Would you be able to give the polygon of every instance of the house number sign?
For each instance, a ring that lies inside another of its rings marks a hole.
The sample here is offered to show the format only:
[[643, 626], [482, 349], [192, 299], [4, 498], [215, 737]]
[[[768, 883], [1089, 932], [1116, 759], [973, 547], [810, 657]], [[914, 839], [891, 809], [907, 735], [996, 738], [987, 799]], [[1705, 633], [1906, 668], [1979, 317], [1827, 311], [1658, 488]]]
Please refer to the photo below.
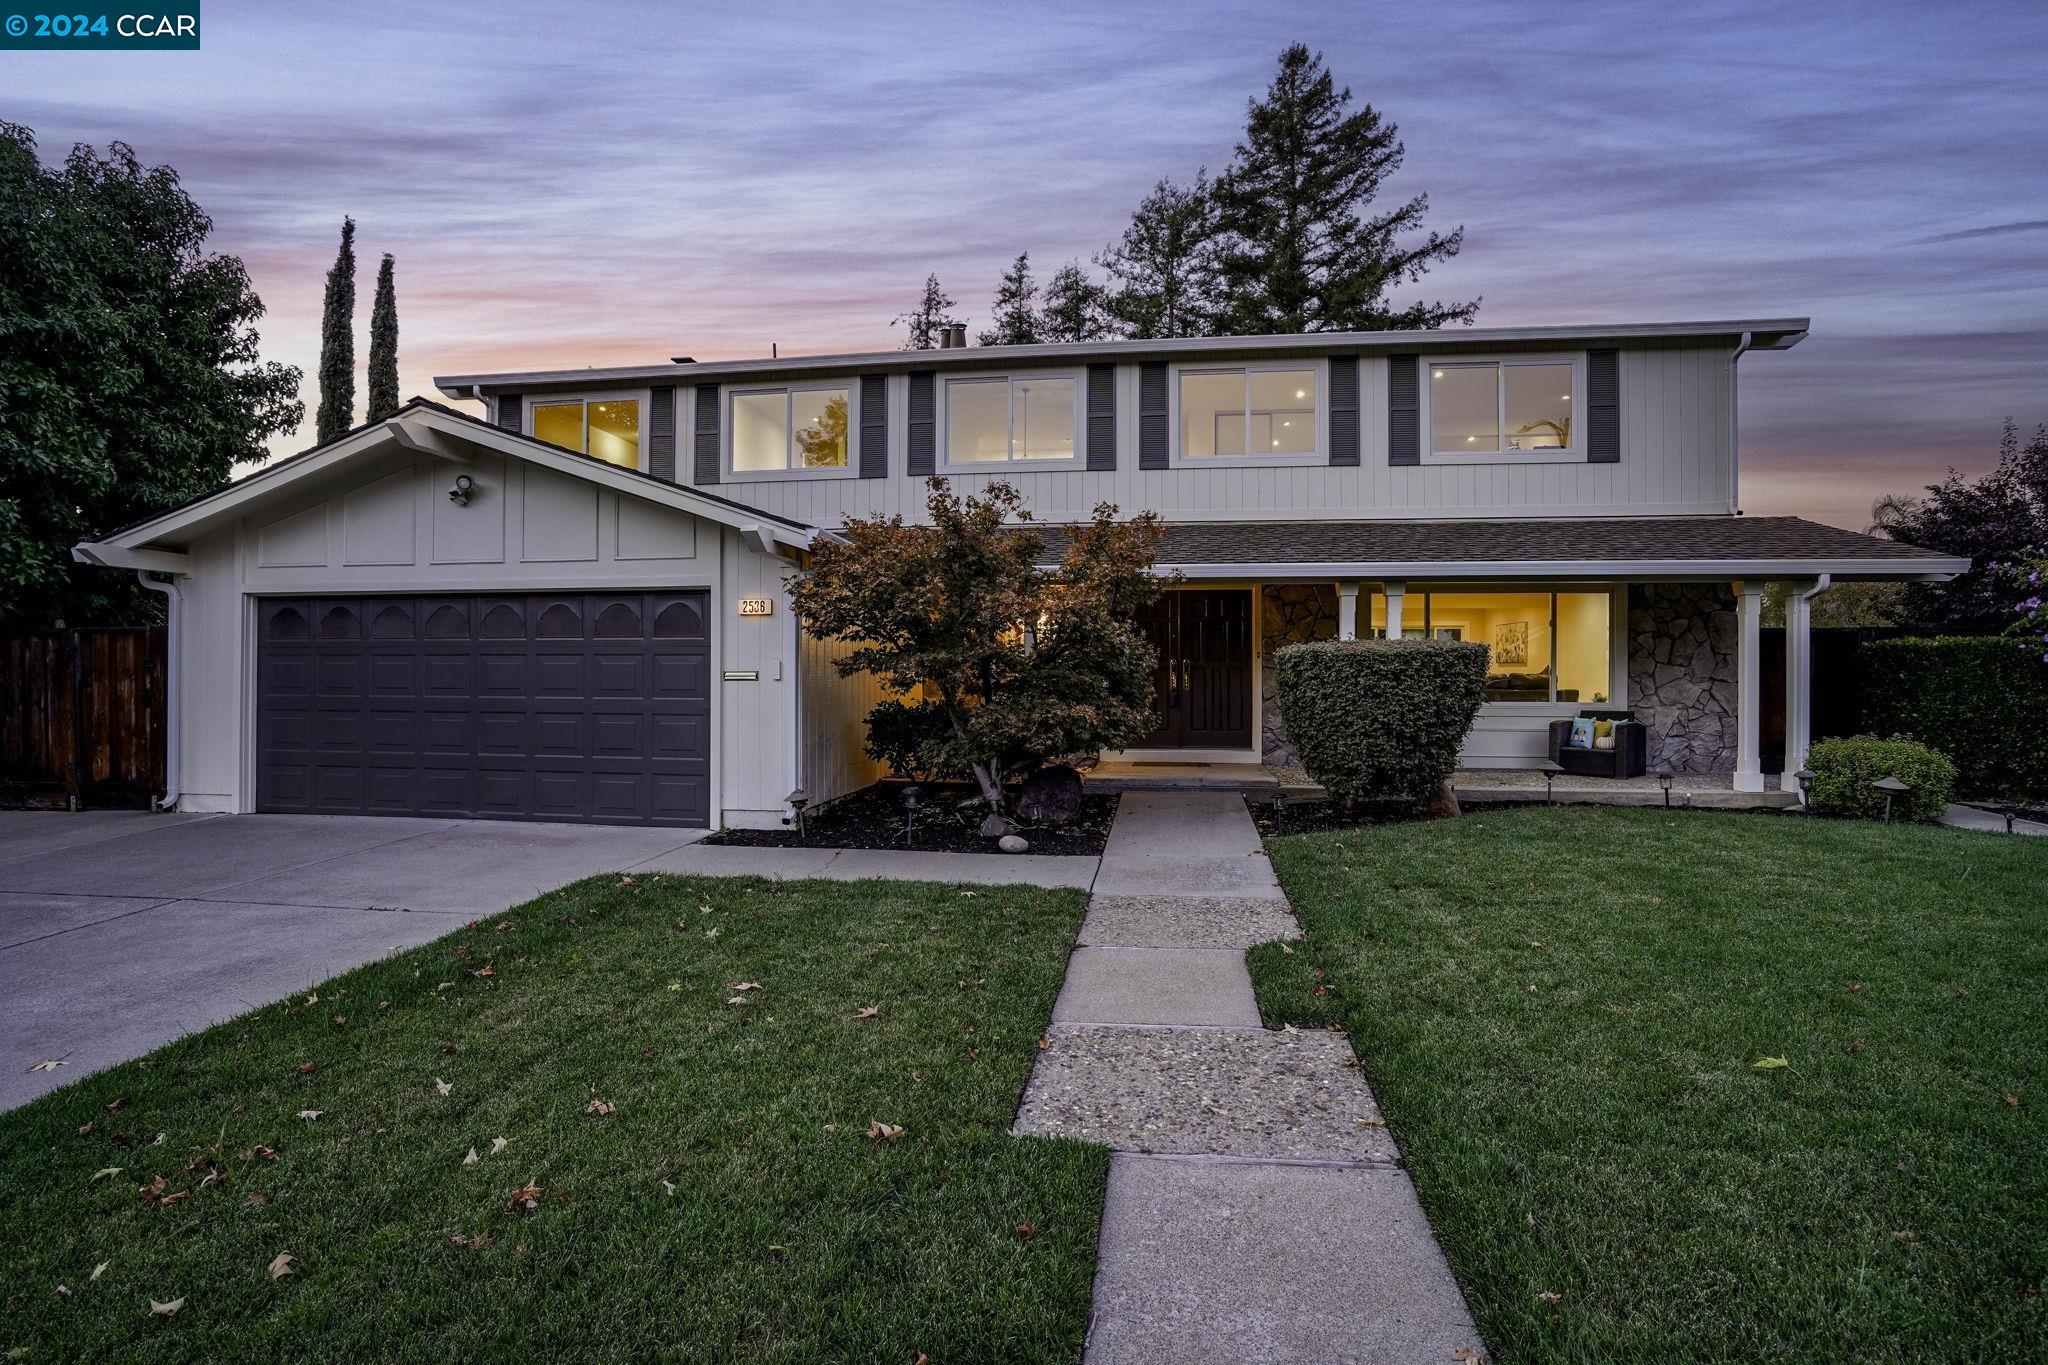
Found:
[[741, 597], [738, 602], [738, 614], [742, 617], [766, 617], [772, 615], [773, 599], [766, 597]]

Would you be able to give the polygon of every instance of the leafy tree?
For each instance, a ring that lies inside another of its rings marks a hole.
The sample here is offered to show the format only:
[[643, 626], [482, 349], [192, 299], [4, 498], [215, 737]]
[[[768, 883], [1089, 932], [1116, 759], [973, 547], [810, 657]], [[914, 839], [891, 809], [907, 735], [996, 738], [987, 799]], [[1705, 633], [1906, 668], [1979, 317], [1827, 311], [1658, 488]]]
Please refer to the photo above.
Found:
[[1010, 518], [1028, 519], [1016, 489], [999, 481], [962, 500], [936, 477], [928, 483], [929, 525], [906, 525], [901, 517], [850, 519], [838, 538], [817, 543], [807, 570], [792, 584], [793, 607], [811, 636], [852, 646], [834, 663], [843, 676], [870, 672], [897, 697], [869, 714], [869, 752], [915, 772], [971, 772], [993, 816], [1006, 810], [1008, 784], [1046, 762], [1134, 745], [1152, 730], [1154, 651], [1132, 623], [1137, 610], [1157, 597], [1161, 584], [1150, 572], [1164, 528], [1152, 512], [1119, 522], [1115, 506], [1098, 505], [1089, 524], [1068, 528], [1065, 551], [1057, 568], [1038, 567], [1044, 537]]
[[2004, 427], [1996, 468], [1973, 480], [1952, 469], [1941, 483], [1927, 486], [1924, 497], [1886, 496], [1873, 507], [1873, 528], [1899, 541], [1972, 559], [1972, 569], [1949, 583], [1909, 583], [1900, 594], [1906, 620], [1917, 625], [1965, 633], [2002, 631], [2011, 623], [2014, 586], [2011, 577], [2013, 564], [2048, 548], [2048, 428], [2039, 428], [2023, 446], [2016, 426], [2009, 418]]
[[1205, 170], [1187, 187], [1162, 178], [1140, 204], [1121, 239], [1098, 254], [1096, 261], [1111, 277], [1103, 304], [1110, 319], [1125, 335], [1140, 338], [1176, 338], [1209, 335], [1218, 306], [1216, 206]]
[[297, 369], [259, 360], [255, 322], [264, 312], [239, 258], [202, 251], [212, 225], [168, 167], [144, 168], [126, 143], [112, 143], [104, 156], [77, 145], [61, 167], [42, 166], [31, 130], [0, 122], [0, 625], [121, 624], [154, 619], [161, 599], [139, 587], [130, 573], [73, 565], [69, 547], [221, 488], [236, 464], [264, 459], [268, 437], [295, 428], [303, 416]]
[[1047, 282], [1039, 322], [1040, 339], [1047, 342], [1074, 342], [1096, 340], [1110, 335], [1110, 324], [1104, 308], [1103, 288], [1091, 279], [1077, 261], [1071, 261], [1059, 268]]
[[320, 399], [316, 415], [316, 442], [323, 445], [345, 433], [353, 426], [355, 394], [353, 320], [355, 301], [355, 259], [353, 245], [355, 226], [352, 218], [345, 217], [337, 257], [326, 277], [322, 325], [322, 339], [318, 371]]
[[936, 275], [932, 273], [927, 278], [918, 304], [910, 311], [899, 315], [890, 322], [892, 327], [900, 323], [906, 326], [907, 334], [903, 349], [934, 349], [939, 346], [943, 329], [961, 322], [951, 314], [956, 302], [945, 294]]
[[394, 258], [388, 253], [382, 256], [371, 317], [368, 363], [368, 421], [377, 422], [394, 415], [401, 404], [397, 360], [398, 322], [395, 295]]
[[1033, 304], [1039, 292], [1030, 272], [1027, 253], [1020, 253], [999, 283], [993, 300], [992, 329], [979, 334], [978, 344], [985, 346], [1032, 344], [1041, 340], [1039, 321]]
[[1353, 112], [1351, 91], [1336, 86], [1320, 55], [1298, 43], [1286, 49], [1264, 98], [1250, 102], [1245, 133], [1231, 165], [1215, 184], [1223, 300], [1219, 331], [1238, 334], [1432, 327], [1472, 318], [1479, 303], [1417, 302], [1397, 309], [1385, 298], [1390, 288], [1419, 280], [1431, 266], [1455, 256], [1462, 246], [1462, 227], [1446, 235], [1431, 231], [1403, 247], [1397, 239], [1421, 231], [1428, 198], [1421, 194], [1383, 213], [1369, 213], [1386, 177], [1400, 166], [1405, 153], [1396, 128], [1367, 103]]

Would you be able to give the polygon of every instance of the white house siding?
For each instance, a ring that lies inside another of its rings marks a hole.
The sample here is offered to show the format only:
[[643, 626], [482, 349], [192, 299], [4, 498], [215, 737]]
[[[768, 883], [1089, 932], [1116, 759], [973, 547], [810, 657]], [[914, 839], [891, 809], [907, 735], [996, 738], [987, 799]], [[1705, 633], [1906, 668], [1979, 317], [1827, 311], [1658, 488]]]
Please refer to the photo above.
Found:
[[800, 641], [800, 675], [803, 703], [802, 748], [802, 784], [814, 802], [826, 802], [866, 786], [886, 775], [886, 769], [864, 753], [865, 717], [888, 694], [873, 676], [865, 673], [842, 678], [833, 663], [848, 652], [852, 646], [816, 640], [805, 634]]
[[[1138, 366], [1118, 366], [1118, 467], [1113, 473], [1073, 470], [950, 474], [952, 485], [962, 492], [1001, 478], [1019, 488], [1035, 516], [1049, 520], [1078, 519], [1106, 499], [1129, 513], [1151, 509], [1171, 519], [1292, 520], [1483, 516], [1725, 515], [1734, 509], [1733, 378], [1725, 346], [1671, 346], [1620, 350], [1622, 460], [1614, 464], [1387, 465], [1386, 363], [1375, 355], [1360, 360], [1361, 462], [1356, 468], [1323, 465], [1147, 470], [1138, 468]], [[816, 477], [721, 483], [716, 493], [815, 526], [835, 527], [851, 517], [896, 514], [922, 519], [925, 481], [906, 475], [908, 376], [889, 377], [889, 478]], [[689, 449], [693, 402], [682, 401], [680, 448]], [[1441, 355], [1461, 350], [1449, 332]], [[686, 459], [677, 466], [686, 483], [692, 472]]]
[[[728, 817], [779, 817], [788, 782], [789, 697], [795, 684], [785, 617], [738, 618], [737, 597], [758, 592], [779, 595], [782, 560], [760, 554], [719, 525], [508, 457], [486, 454], [470, 464], [398, 452], [343, 465], [325, 480], [309, 480], [224, 530], [191, 543], [192, 572], [181, 581], [182, 810], [232, 812], [254, 809], [254, 597], [261, 595], [702, 588], [710, 592], [713, 669], [755, 668], [760, 683], [719, 683], [713, 691], [712, 809]], [[477, 490], [466, 507], [446, 496], [458, 473], [472, 477]]]

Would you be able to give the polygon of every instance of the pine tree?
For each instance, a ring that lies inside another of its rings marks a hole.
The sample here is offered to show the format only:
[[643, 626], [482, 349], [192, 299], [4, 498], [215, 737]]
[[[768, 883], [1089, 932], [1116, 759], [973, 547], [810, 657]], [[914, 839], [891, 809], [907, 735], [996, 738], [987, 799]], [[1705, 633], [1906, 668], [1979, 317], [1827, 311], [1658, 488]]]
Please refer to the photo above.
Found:
[[386, 252], [381, 259], [371, 318], [368, 363], [368, 420], [375, 423], [395, 414], [400, 404], [397, 361], [398, 323], [395, 295], [394, 258]]
[[316, 441], [323, 445], [348, 431], [353, 424], [355, 393], [353, 334], [353, 311], [355, 303], [355, 258], [353, 248], [355, 226], [351, 217], [345, 217], [337, 257], [326, 277], [318, 380], [320, 397], [316, 418]]
[[1028, 253], [1021, 253], [1000, 281], [993, 300], [992, 328], [979, 334], [978, 344], [984, 346], [1032, 344], [1040, 340], [1040, 328], [1034, 305], [1038, 290], [1029, 270]]
[[1161, 178], [1139, 206], [1121, 240], [1105, 248], [1095, 260], [1111, 277], [1103, 306], [1125, 335], [1138, 338], [1173, 338], [1209, 335], [1217, 308], [1216, 215], [1211, 185], [1204, 170], [1185, 188]]
[[890, 322], [892, 327], [900, 323], [906, 326], [907, 334], [903, 349], [936, 349], [939, 345], [943, 328], [960, 323], [950, 313], [956, 302], [945, 294], [935, 274], [931, 273], [925, 283], [920, 300], [913, 310], [899, 315]]
[[1069, 261], [1050, 277], [1043, 292], [1043, 304], [1038, 317], [1038, 339], [1047, 342], [1075, 342], [1101, 339], [1111, 334], [1108, 320], [1103, 307], [1104, 294], [1102, 287], [1089, 278], [1078, 261]]
[[1421, 231], [1428, 198], [1420, 194], [1385, 213], [1367, 215], [1386, 177], [1400, 166], [1405, 152], [1396, 128], [1367, 103], [1351, 112], [1352, 92], [1336, 87], [1320, 55], [1297, 43], [1281, 54], [1278, 72], [1263, 99], [1252, 101], [1234, 162], [1215, 184], [1226, 332], [1248, 334], [1431, 327], [1472, 318], [1479, 303], [1415, 302], [1396, 309], [1384, 297], [1391, 287], [1419, 280], [1431, 266], [1456, 255], [1462, 244], [1462, 227], [1446, 235], [1431, 231], [1405, 248], [1395, 238]]

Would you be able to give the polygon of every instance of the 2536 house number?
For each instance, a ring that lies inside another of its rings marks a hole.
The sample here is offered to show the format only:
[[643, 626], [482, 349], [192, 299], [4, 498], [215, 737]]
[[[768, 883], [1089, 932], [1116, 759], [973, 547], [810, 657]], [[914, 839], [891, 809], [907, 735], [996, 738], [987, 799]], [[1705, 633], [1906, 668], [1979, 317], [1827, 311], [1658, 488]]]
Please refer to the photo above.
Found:
[[742, 617], [766, 617], [772, 615], [773, 599], [766, 597], [741, 597], [738, 602], [738, 614]]

